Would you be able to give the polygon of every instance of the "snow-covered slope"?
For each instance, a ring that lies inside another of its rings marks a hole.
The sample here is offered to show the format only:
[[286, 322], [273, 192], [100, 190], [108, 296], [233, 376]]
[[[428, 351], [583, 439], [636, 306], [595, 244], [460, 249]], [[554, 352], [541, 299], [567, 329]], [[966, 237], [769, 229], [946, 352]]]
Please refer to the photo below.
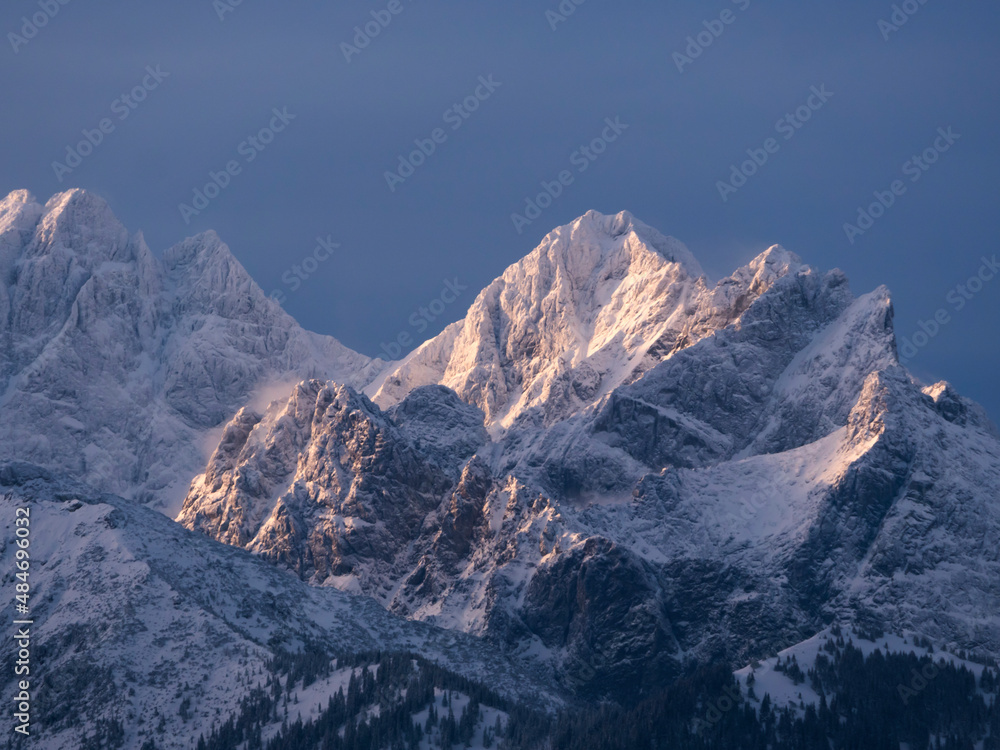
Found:
[[[59, 477], [29, 463], [0, 464], [0, 508], [6, 529], [0, 546], [4, 591], [13, 591], [15, 507], [30, 511], [30, 575], [32, 742], [36, 747], [74, 749], [86, 746], [140, 747], [147, 738], [155, 738], [156, 748], [187, 748], [233, 715], [253, 687], [265, 687], [275, 655], [307, 648], [313, 653], [337, 655], [378, 650], [419, 654], [465, 677], [487, 681], [496, 692], [509, 697], [530, 697], [540, 705], [556, 705], [560, 700], [552, 685], [476, 638], [393, 617], [371, 600], [305, 584], [248, 553], [185, 530], [156, 511]], [[14, 695], [13, 628], [3, 634], [3, 694]], [[339, 685], [328, 680], [301, 697], [324, 705]], [[116, 722], [124, 728], [120, 743], [83, 742], [100, 731], [113, 733]], [[6, 621], [17, 619], [12, 595], [1, 607]]]
[[[897, 364], [891, 300], [884, 287], [855, 299], [840, 271], [817, 272], [777, 245], [714, 285], [684, 248], [628, 216], [591, 213], [549, 235], [541, 246], [481, 292], [467, 315], [368, 388], [374, 403], [344, 386], [307, 383], [262, 415], [244, 413], [231, 423], [205, 474], [193, 481], [180, 520], [187, 526], [254, 550], [318, 583], [369, 594], [396, 613], [489, 637], [504, 648], [531, 653], [582, 695], [636, 695], [671, 679], [692, 664], [722, 658], [745, 660], [802, 640], [832, 621], [863, 616], [991, 653], [1000, 654], [1000, 561], [988, 545], [1000, 529], [1000, 440], [981, 410], [942, 384], [923, 389]], [[483, 414], [462, 410], [458, 398]]]
[[[836, 625], [823, 629], [811, 638], [783, 649], [772, 657], [755, 661], [735, 671], [734, 675], [742, 693], [746, 694], [757, 711], [766, 697], [772, 706], [789, 706], [801, 710], [806, 705], [819, 706], [821, 699], [815, 681], [806, 675], [813, 669], [818, 657], [828, 659], [849, 647], [868, 657], [877, 651], [884, 655], [911, 655], [917, 659], [926, 660], [923, 672], [932, 679], [943, 664], [965, 669], [978, 680], [986, 667], [982, 664], [962, 657], [967, 653], [953, 644], [934, 644], [918, 632], [906, 631], [902, 634], [861, 632], [853, 628], [845, 628]], [[895, 698], [902, 698], [901, 707], [927, 683], [927, 678], [918, 673], [915, 677], [908, 675], [906, 681], [895, 686]], [[950, 645], [954, 652], [947, 650]]]
[[306, 332], [261, 291], [219, 238], [211, 232], [186, 240], [157, 260], [139, 235], [130, 236], [101, 199], [78, 189], [55, 195], [42, 207], [25, 191], [13, 192], [0, 205], [0, 459], [24, 459], [80, 477], [100, 488], [145, 501], [157, 500], [171, 516], [190, 479], [205, 462], [207, 436], [258, 392], [317, 376], [364, 387], [384, 364], [351, 351], [333, 339]]

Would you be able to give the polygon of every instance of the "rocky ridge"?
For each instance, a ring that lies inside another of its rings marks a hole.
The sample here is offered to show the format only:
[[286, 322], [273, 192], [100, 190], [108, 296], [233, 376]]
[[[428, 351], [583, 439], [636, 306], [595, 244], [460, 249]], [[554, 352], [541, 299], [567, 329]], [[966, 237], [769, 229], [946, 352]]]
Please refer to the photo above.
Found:
[[[819, 273], [777, 245], [717, 284], [710, 283], [686, 249], [630, 217], [589, 214], [553, 233], [479, 295], [466, 315], [366, 389], [372, 399], [336, 384], [304, 383], [261, 415], [244, 415], [189, 493], [179, 520], [189, 527], [249, 548], [314, 582], [367, 594], [398, 614], [487, 637], [511, 652], [530, 652], [581, 695], [631, 697], [668, 682], [690, 666], [722, 658], [739, 662], [804, 639], [832, 621], [872, 619], [998, 653], [1000, 625], [995, 616], [1000, 568], [981, 544], [1000, 523], [1000, 441], [982, 410], [942, 383], [923, 389], [897, 362], [890, 296], [884, 287], [856, 299], [840, 271]], [[963, 607], [952, 608], [944, 587], [963, 570]]]

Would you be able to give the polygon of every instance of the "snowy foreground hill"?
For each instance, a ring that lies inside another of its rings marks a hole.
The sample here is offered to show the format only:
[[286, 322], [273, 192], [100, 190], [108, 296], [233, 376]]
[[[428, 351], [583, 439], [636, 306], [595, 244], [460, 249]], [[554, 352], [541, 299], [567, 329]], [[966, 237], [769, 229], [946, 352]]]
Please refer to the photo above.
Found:
[[[382, 651], [419, 653], [463, 676], [487, 681], [496, 692], [555, 706], [558, 701], [552, 681], [522, 661], [502, 655], [478, 638], [394, 617], [371, 600], [304, 584], [249, 554], [191, 533], [156, 511], [112, 495], [99, 493], [26, 463], [0, 464], [0, 503], [5, 519], [14, 519], [14, 508], [29, 507], [34, 531], [31, 548], [34, 564], [31, 575], [37, 728], [49, 747], [81, 748], [81, 735], [98, 735], [97, 748], [109, 745], [121, 723], [123, 747], [137, 747], [152, 738], [158, 747], [189, 747], [236, 711], [252, 690], [271, 676], [276, 655], [304, 650], [337, 655]], [[5, 523], [7, 539], [0, 550], [6, 571], [14, 571], [13, 523]], [[3, 675], [13, 675], [13, 649], [4, 649]], [[2, 606], [6, 621], [17, 619], [12, 598]], [[317, 686], [312, 692], [324, 705], [336, 688], [324, 695]]]
[[[855, 663], [870, 671], [867, 686], [927, 667], [930, 650], [905, 654], [916, 641], [977, 657], [970, 678], [956, 656], [942, 681], [970, 713], [956, 736], [990, 742], [991, 670], [982, 666], [1000, 655], [1000, 440], [983, 410], [944, 384], [920, 385], [898, 362], [888, 290], [854, 296], [843, 273], [817, 271], [777, 245], [718, 282], [710, 282], [687, 248], [628, 215], [588, 214], [555, 232], [478, 294], [466, 316], [395, 364], [370, 359], [304, 330], [267, 299], [214, 234], [188, 240], [158, 259], [93, 196], [72, 190], [40, 206], [22, 191], [0, 203], [0, 435], [0, 494], [7, 504], [36, 506], [37, 631], [49, 746], [187, 747], [203, 735], [213, 748], [322, 747], [408, 746], [609, 747], [729, 747], [727, 737], [760, 734], [776, 750], [784, 740], [770, 707], [781, 703], [788, 737], [801, 730], [847, 744], [869, 719], [862, 710], [836, 715], [857, 692]], [[792, 685], [771, 678], [777, 653], [789, 648], [817, 665], [804, 691], [797, 670], [782, 666]], [[881, 652], [817, 640], [842, 630], [880, 639]], [[949, 736], [959, 728], [899, 725], [890, 739]], [[621, 707], [551, 721], [550, 708], [576, 709], [599, 699]], [[14, 548], [7, 543], [4, 584], [12, 583]], [[741, 711], [716, 708], [728, 689]], [[764, 665], [754, 696], [746, 679]]]

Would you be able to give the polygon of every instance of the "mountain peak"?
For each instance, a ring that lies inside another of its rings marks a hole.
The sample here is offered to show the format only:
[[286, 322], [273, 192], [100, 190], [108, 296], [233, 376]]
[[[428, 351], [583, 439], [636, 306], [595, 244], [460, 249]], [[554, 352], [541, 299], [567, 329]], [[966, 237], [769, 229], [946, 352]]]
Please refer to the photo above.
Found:
[[668, 261], [682, 265], [692, 278], [697, 278], [705, 275], [701, 265], [687, 247], [674, 237], [664, 235], [657, 230], [638, 219], [629, 211], [622, 211], [612, 215], [604, 214], [592, 209], [569, 224], [554, 230], [543, 241], [543, 245], [567, 235], [573, 244], [596, 238], [606, 240], [600, 243], [604, 249], [610, 250], [616, 247], [621, 238], [631, 234], [641, 243], [654, 251]]
[[[683, 244], [623, 212], [609, 216], [590, 210], [576, 220], [550, 232], [536, 249], [507, 269], [478, 295], [464, 320], [447, 329], [437, 339], [408, 358], [375, 389], [375, 402], [386, 407], [398, 402], [413, 388], [434, 383], [444, 384], [483, 410], [492, 428], [505, 429], [530, 411], [548, 423], [586, 409], [678, 348], [683, 348], [712, 328], [695, 312], [708, 293], [706, 278], [698, 262]], [[761, 262], [768, 275], [779, 275], [779, 271]]]
[[195, 266], [200, 267], [214, 260], [228, 262], [236, 260], [228, 246], [214, 230], [207, 230], [184, 240], [164, 252], [164, 263], [169, 270], [174, 270], [188, 266]]
[[780, 269], [783, 275], [786, 273], [792, 272], [803, 265], [801, 258], [794, 253], [787, 250], [779, 244], [775, 244], [757, 256], [749, 265], [752, 269], [757, 270], [763, 267], [769, 267]]
[[[0, 202], [0, 280], [5, 279], [13, 261], [13, 253], [28, 234], [32, 232], [43, 214], [43, 208], [28, 190], [18, 190], [12, 192]], [[12, 239], [6, 239], [9, 232]]]
[[745, 286], [748, 290], [756, 294], [760, 294], [782, 277], [794, 275], [801, 271], [810, 271], [809, 267], [804, 265], [798, 255], [786, 250], [780, 245], [773, 245], [757, 256], [745, 266], [741, 267], [728, 280], [723, 280], [723, 284], [736, 283], [741, 287]]
[[52, 196], [44, 206], [36, 233], [38, 241], [27, 252], [34, 257], [66, 252], [79, 259], [86, 259], [85, 264], [98, 264], [104, 261], [127, 262], [134, 259], [132, 246], [128, 232], [115, 216], [107, 202], [98, 196], [81, 189], [75, 188]]
[[68, 190], [55, 194], [46, 202], [46, 210], [56, 210], [71, 206], [89, 206], [101, 209], [108, 208], [107, 202], [99, 196], [82, 188], [70, 188]]
[[107, 201], [97, 195], [80, 188], [74, 188], [54, 195], [45, 203], [43, 222], [49, 222], [59, 226], [70, 225], [77, 226], [81, 224], [95, 228], [112, 226], [116, 229], [122, 226], [113, 213]]
[[8, 211], [12, 210], [18, 206], [29, 204], [36, 204], [37, 202], [34, 195], [29, 191], [25, 189], [20, 189], [10, 192], [0, 203], [0, 216]]
[[195, 309], [211, 312], [227, 318], [245, 318], [259, 322], [265, 317], [274, 315], [290, 324], [292, 320], [259, 287], [222, 239], [213, 231], [206, 231], [183, 241], [164, 252], [163, 265], [183, 297], [180, 302], [182, 309]]

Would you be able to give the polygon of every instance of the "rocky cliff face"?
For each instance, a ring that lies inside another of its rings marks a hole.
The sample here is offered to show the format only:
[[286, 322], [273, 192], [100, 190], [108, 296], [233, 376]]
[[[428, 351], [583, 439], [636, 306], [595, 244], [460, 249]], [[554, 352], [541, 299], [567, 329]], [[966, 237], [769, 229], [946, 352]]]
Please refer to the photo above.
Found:
[[[634, 696], [670, 680], [692, 663], [757, 656], [805, 638], [830, 621], [874, 618], [896, 629], [913, 629], [972, 648], [1000, 653], [1000, 567], [986, 540], [1000, 527], [1000, 441], [980, 409], [941, 384], [923, 390], [897, 363], [890, 297], [884, 288], [855, 299], [840, 271], [818, 273], [778, 246], [714, 285], [682, 246], [623, 214], [611, 218], [592, 213], [557, 231], [480, 294], [467, 315], [368, 388], [374, 402], [339, 384], [304, 383], [260, 416], [244, 412], [231, 422], [205, 474], [194, 480], [184, 504], [181, 523], [286, 564], [311, 581], [373, 596], [395, 613], [487, 637], [511, 652], [526, 651], [555, 670], [566, 687], [588, 696]], [[961, 602], [952, 601], [947, 589], [960, 576]]]
[[203, 444], [211, 430], [227, 420], [257, 392], [276, 383], [290, 383], [306, 377], [330, 378], [363, 387], [383, 364], [350, 351], [331, 338], [305, 332], [260, 290], [218, 237], [211, 232], [190, 239], [167, 251], [162, 259], [155, 258], [139, 234], [131, 237], [100, 198], [74, 189], [39, 205], [26, 191], [14, 192], [0, 204], [0, 459], [22, 459], [63, 470], [106, 490], [160, 504], [171, 513], [190, 479], [204, 464]]
[[206, 473], [196, 480], [191, 492], [178, 521], [228, 543], [242, 546], [295, 569], [300, 575], [320, 582], [354, 575], [377, 586], [378, 572], [390, 567], [399, 551], [419, 535], [425, 518], [456, 479], [462, 463], [486, 440], [481, 411], [460, 402], [453, 392], [437, 387], [420, 388], [388, 414], [348, 387], [307, 380], [298, 386], [286, 402], [274, 402], [262, 418], [243, 409], [230, 423]]

